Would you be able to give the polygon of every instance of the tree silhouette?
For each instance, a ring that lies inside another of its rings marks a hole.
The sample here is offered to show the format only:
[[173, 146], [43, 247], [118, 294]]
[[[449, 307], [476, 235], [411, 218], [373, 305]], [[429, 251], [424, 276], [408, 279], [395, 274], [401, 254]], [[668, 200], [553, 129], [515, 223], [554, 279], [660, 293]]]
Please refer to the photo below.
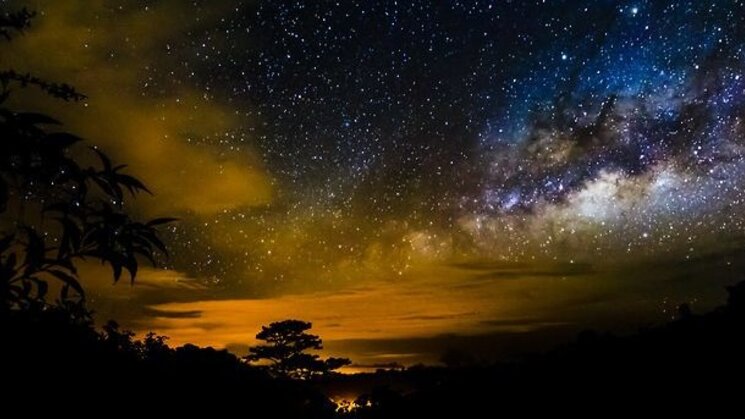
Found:
[[[80, 156], [76, 146], [82, 139], [70, 133], [59, 130], [60, 122], [49, 116], [37, 113], [15, 111], [7, 108], [8, 100], [17, 88], [37, 87], [52, 97], [66, 102], [82, 100], [86, 97], [67, 84], [54, 83], [9, 69], [0, 71], [0, 195], [0, 312], [6, 313], [10, 310], [44, 308], [49, 287], [48, 280], [53, 279], [61, 283], [58, 306], [70, 306], [84, 303], [84, 292], [79, 280], [76, 264], [82, 258], [98, 260], [111, 266], [115, 282], [119, 280], [123, 270], [127, 270], [133, 282], [138, 270], [138, 258], [144, 258], [155, 264], [157, 252], [166, 254], [166, 248], [158, 236], [157, 227], [175, 220], [171, 218], [159, 218], [144, 223], [131, 219], [123, 208], [126, 198], [148, 190], [140, 180], [123, 172], [127, 165], [114, 165], [109, 157], [95, 146], [90, 148], [99, 161], [99, 165], [83, 165], [76, 156]], [[23, 9], [17, 13], [0, 13], [0, 37], [9, 40], [29, 27], [33, 13]]]
[[349, 359], [343, 358], [330, 358], [323, 360], [318, 355], [305, 352], [323, 349], [322, 342], [319, 336], [305, 333], [312, 327], [312, 323], [299, 320], [286, 320], [278, 322], [274, 322], [267, 326], [263, 326], [261, 331], [255, 336], [259, 340], [265, 341], [267, 344], [251, 347], [245, 359], [250, 362], [269, 362], [268, 369], [275, 375], [297, 379], [306, 380], [316, 376], [325, 375], [335, 370], [351, 363]]

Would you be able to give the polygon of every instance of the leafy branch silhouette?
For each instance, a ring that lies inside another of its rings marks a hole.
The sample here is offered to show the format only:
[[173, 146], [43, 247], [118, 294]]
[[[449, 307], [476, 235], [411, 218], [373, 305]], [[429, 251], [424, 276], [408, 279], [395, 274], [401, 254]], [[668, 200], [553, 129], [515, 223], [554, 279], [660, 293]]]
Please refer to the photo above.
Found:
[[[0, 153], [0, 299], [3, 311], [45, 307], [51, 279], [61, 284], [57, 305], [84, 304], [85, 294], [75, 265], [82, 259], [94, 259], [111, 266], [115, 283], [127, 271], [132, 282], [136, 278], [140, 257], [156, 265], [158, 253], [167, 256], [166, 248], [159, 236], [158, 228], [176, 220], [172, 218], [158, 218], [143, 223], [131, 218], [124, 209], [125, 201], [143, 192], [150, 193], [142, 181], [124, 171], [127, 165], [115, 165], [107, 154], [95, 146], [90, 148], [100, 164], [84, 166], [78, 144], [83, 142], [82, 137], [57, 129], [62, 123], [42, 113], [20, 112], [9, 109], [7, 103], [14, 92], [12, 85], [20, 88], [37, 87], [53, 98], [69, 102], [82, 100], [86, 97], [67, 84], [52, 83], [27, 73], [19, 73], [14, 70], [0, 71]], [[0, 14], [0, 36], [8, 40], [28, 29], [35, 14], [23, 8], [20, 12]]]

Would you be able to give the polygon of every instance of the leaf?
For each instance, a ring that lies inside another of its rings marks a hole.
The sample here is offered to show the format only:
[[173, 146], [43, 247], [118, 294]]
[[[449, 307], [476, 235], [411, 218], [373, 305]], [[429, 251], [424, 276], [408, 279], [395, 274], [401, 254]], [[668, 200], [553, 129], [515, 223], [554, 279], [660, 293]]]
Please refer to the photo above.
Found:
[[14, 239], [14, 234], [10, 234], [0, 239], [0, 253], [4, 252], [5, 250], [9, 249]]
[[71, 258], [66, 256], [66, 257], [56, 259], [51, 261], [52, 264], [56, 266], [62, 267], [66, 269], [74, 275], [77, 275], [77, 270], [72, 262]]
[[54, 218], [62, 225], [62, 234], [58, 251], [58, 259], [64, 259], [69, 253], [73, 253], [80, 248], [82, 236], [82, 233], [79, 227], [74, 221], [69, 218], [61, 217]]
[[34, 281], [36, 282], [38, 291], [38, 298], [43, 299], [45, 299], [44, 298], [48, 292], [48, 283], [45, 281], [36, 279], [38, 280]]
[[64, 286], [68, 286], [77, 292], [81, 297], [85, 295], [85, 293], [78, 279], [71, 275], [63, 271], [55, 269], [49, 269], [48, 272], [53, 275], [58, 279], [63, 282]]
[[149, 221], [145, 224], [148, 227], [152, 227], [164, 224], [168, 224], [180, 220], [177, 218], [167, 217], [163, 217], [161, 218], [156, 218]]
[[124, 174], [116, 174], [116, 181], [121, 184], [125, 186], [129, 189], [130, 193], [134, 195], [138, 189], [146, 192], [152, 195], [152, 192], [138, 179], [132, 176]]
[[111, 161], [108, 156], [101, 151], [94, 147], [90, 148], [97, 154], [103, 165], [106, 172], [111, 172], [112, 170], [112, 165]]
[[168, 255], [168, 253], [167, 249], [162, 241], [158, 238], [154, 232], [148, 231], [144, 231], [140, 233], [144, 237], [159, 249], [163, 254]]
[[35, 113], [30, 112], [26, 113], [17, 113], [16, 118], [24, 123], [31, 125], [43, 124], [52, 125], [61, 125], [60, 122], [46, 115], [39, 113]]
[[118, 263], [111, 261], [110, 262], [112, 268], [114, 276], [114, 282], [118, 282], [121, 276], [122, 272], [122, 266]]
[[26, 276], [33, 271], [41, 268], [43, 263], [46, 251], [43, 239], [41, 237], [35, 230], [29, 227], [24, 227], [28, 240], [26, 247], [26, 257], [24, 263], [26, 267]]
[[57, 146], [62, 148], [66, 148], [78, 142], [83, 141], [83, 139], [75, 135], [68, 133], [62, 132], [57, 133], [51, 133], [46, 136], [45, 140], [50, 142]]
[[123, 192], [121, 188], [118, 183], [114, 180], [110, 178], [111, 172], [102, 172], [104, 173], [97, 174], [91, 177], [96, 184], [102, 189], [102, 191], [115, 200], [117, 206], [120, 206], [123, 200]]
[[5, 264], [5, 269], [9, 272], [15, 272], [15, 266], [17, 262], [17, 257], [15, 253], [11, 253], [7, 258]]
[[109, 184], [108, 181], [96, 175], [90, 178], [99, 186], [103, 192], [112, 197], [117, 198], [118, 198], [117, 194], [116, 193]]
[[127, 262], [126, 265], [126, 269], [129, 271], [130, 275], [130, 279], [131, 283], [134, 283], [138, 270], [138, 264], [135, 258], [131, 257]]
[[133, 249], [134, 252], [139, 255], [146, 258], [153, 266], [156, 266], [157, 264], [153, 254], [152, 250], [146, 247], [140, 246], [135, 246]]
[[32, 290], [32, 285], [30, 281], [26, 280], [25, 279], [22, 283], [22, 289], [21, 291], [24, 296], [29, 296]]

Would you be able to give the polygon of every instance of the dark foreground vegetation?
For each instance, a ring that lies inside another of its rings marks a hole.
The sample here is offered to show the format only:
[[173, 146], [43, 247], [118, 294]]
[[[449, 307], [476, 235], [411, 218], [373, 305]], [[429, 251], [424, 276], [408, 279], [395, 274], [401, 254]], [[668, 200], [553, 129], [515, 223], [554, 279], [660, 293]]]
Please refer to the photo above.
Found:
[[[696, 316], [683, 309], [681, 319], [625, 338], [585, 331], [574, 342], [546, 354], [517, 363], [455, 368], [418, 367], [402, 371], [378, 373], [394, 375], [410, 384], [405, 392], [393, 387], [378, 387], [357, 399], [354, 409], [342, 413], [318, 388], [316, 379], [293, 380], [250, 365], [227, 351], [188, 345], [174, 349], [167, 346], [162, 338], [151, 334], [140, 341], [111, 322], [98, 332], [89, 319], [60, 308], [6, 312], [2, 320], [3, 345], [0, 354], [4, 400], [35, 408], [35, 412], [89, 410], [101, 405], [119, 412], [156, 411], [186, 412], [193, 411], [227, 412], [235, 409], [286, 418], [314, 418], [483, 417], [481, 412], [536, 411], [576, 411], [598, 406], [620, 408], [712, 403], [712, 407], [736, 402], [742, 394], [745, 312], [745, 281], [731, 288], [727, 304], [709, 313]], [[344, 376], [325, 380], [348, 380]]]
[[[703, 315], [694, 315], [686, 305], [680, 306], [679, 319], [667, 324], [642, 330], [630, 336], [621, 337], [590, 331], [580, 333], [575, 341], [541, 355], [510, 363], [454, 368], [413, 368], [403, 371], [378, 372], [394, 384], [375, 388], [358, 399], [349, 416], [357, 418], [394, 418], [427, 417], [469, 418], [492, 417], [508, 412], [589, 414], [603, 416], [626, 410], [647, 416], [653, 411], [675, 412], [695, 408], [705, 408], [711, 414], [719, 409], [737, 408], [745, 394], [742, 380], [745, 374], [745, 281], [728, 288], [729, 298], [725, 305]], [[395, 391], [397, 383], [406, 392]]]
[[191, 412], [193, 408], [216, 413], [232, 409], [266, 414], [271, 412], [276, 417], [331, 417], [335, 406], [306, 382], [273, 377], [266, 371], [248, 365], [227, 351], [188, 345], [174, 349], [167, 347], [161, 337], [150, 335], [141, 341], [133, 339], [133, 335], [119, 329], [115, 323], [109, 323], [100, 332], [94, 329], [90, 321], [83, 319], [74, 320], [63, 310], [52, 309], [41, 312], [16, 312], [2, 319], [3, 344], [0, 353], [0, 369], [2, 373], [4, 391], [3, 400], [14, 401], [21, 406], [34, 406], [35, 412], [91, 412], [97, 410], [145, 414], [149, 411]]

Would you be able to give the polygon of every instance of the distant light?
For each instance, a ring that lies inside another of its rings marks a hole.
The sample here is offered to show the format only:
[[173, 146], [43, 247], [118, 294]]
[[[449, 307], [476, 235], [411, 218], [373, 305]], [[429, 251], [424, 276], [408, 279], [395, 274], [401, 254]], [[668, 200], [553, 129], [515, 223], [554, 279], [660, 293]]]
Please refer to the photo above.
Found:
[[637, 7], [633, 7], [631, 10], [632, 15], [637, 15], [639, 11], [639, 8]]
[[566, 60], [568, 59], [568, 55], [564, 53], [561, 54], [561, 58], [562, 60]]

